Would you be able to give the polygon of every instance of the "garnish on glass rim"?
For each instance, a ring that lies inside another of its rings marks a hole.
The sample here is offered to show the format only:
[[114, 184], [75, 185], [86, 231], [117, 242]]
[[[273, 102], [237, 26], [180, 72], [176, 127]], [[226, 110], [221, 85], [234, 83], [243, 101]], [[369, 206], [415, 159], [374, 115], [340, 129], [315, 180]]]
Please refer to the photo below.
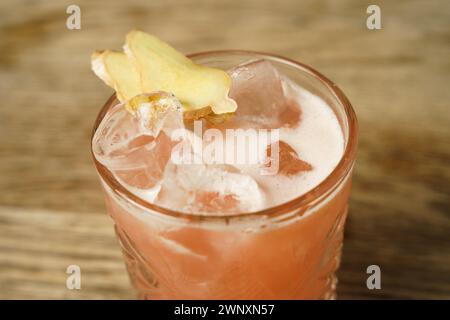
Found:
[[[173, 93], [182, 104], [185, 118], [190, 119], [205, 118], [210, 121], [221, 122], [228, 118], [237, 108], [236, 102], [227, 96], [231, 86], [231, 78], [225, 71], [196, 64], [188, 58], [166, 43], [155, 37], [146, 33], [134, 30], [127, 34], [124, 49], [125, 53], [110, 51], [97, 51], [91, 57], [92, 69], [97, 76], [116, 91], [117, 97], [120, 101], [125, 103], [137, 95], [159, 91]], [[131, 107], [127, 105], [127, 109], [131, 111]]]

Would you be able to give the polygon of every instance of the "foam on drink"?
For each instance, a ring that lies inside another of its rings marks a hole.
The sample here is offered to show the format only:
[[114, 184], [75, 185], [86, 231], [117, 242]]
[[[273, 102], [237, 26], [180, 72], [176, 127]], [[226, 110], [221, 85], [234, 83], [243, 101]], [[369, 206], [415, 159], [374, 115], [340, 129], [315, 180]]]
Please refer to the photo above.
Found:
[[266, 202], [268, 207], [280, 204], [300, 196], [306, 193], [315, 187], [331, 173], [342, 157], [344, 150], [344, 139], [342, 131], [336, 116], [327, 103], [320, 98], [290, 81], [285, 80], [285, 88], [290, 87], [287, 91], [291, 94], [301, 111], [301, 120], [299, 124], [293, 128], [285, 127], [280, 127], [280, 139], [290, 145], [296, 152], [300, 158], [308, 163], [312, 166], [312, 170], [305, 170], [293, 175], [275, 174], [277, 175], [260, 175], [253, 172], [253, 176], [266, 193]]

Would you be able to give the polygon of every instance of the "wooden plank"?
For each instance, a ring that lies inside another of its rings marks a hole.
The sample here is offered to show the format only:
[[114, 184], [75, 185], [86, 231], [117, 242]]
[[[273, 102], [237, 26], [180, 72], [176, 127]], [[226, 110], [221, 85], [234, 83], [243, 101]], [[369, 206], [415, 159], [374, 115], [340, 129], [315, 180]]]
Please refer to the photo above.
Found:
[[[122, 259], [119, 245], [115, 238], [112, 220], [106, 215], [90, 214], [82, 215], [74, 212], [19, 209], [11, 207], [0, 207], [0, 299], [101, 299], [135, 298], [135, 294], [131, 288]], [[81, 290], [68, 290], [66, 286], [67, 275], [66, 270], [69, 265], [78, 265], [81, 269]]]

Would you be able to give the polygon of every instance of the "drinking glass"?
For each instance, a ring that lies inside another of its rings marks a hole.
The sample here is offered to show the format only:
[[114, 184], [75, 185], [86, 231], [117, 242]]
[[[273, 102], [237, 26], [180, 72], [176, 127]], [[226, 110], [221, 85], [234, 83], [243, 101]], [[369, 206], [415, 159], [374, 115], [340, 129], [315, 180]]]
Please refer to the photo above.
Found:
[[[335, 274], [340, 262], [344, 227], [348, 209], [352, 170], [354, 165], [357, 145], [357, 121], [351, 105], [345, 96], [337, 86], [314, 69], [301, 63], [274, 55], [244, 51], [215, 51], [189, 55], [196, 63], [226, 70], [250, 60], [267, 59], [283, 74], [299, 85], [324, 100], [335, 113], [341, 127], [345, 142], [344, 154], [335, 169], [318, 185], [307, 193], [280, 205], [256, 212], [229, 214], [199, 215], [171, 210], [151, 203], [126, 189], [104, 165], [94, 160], [104, 191], [107, 210], [113, 220], [130, 278], [140, 297], [144, 299], [334, 299], [337, 281]], [[105, 115], [118, 102], [113, 95], [103, 107], [95, 123], [94, 133]]]

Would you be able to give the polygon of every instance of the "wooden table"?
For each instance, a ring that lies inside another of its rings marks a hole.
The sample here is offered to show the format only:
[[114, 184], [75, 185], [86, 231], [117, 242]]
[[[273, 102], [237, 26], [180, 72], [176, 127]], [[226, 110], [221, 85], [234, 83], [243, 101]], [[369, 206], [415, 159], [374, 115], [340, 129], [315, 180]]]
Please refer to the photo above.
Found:
[[[75, 1], [81, 8], [82, 30], [66, 30], [66, 3], [57, 1], [40, 1], [39, 5], [24, 1], [3, 0], [0, 5], [0, 157], [0, 299], [28, 298], [135, 298], [122, 263], [119, 247], [113, 235], [112, 223], [106, 215], [99, 183], [90, 158], [89, 143], [90, 130], [101, 105], [111, 93], [90, 71], [89, 56], [94, 49], [111, 48], [119, 49], [127, 31], [137, 28], [150, 32], [168, 41], [184, 52], [231, 48], [267, 51], [287, 56], [309, 64], [333, 79], [344, 91], [352, 102], [359, 118], [361, 139], [350, 207], [338, 293], [340, 298], [450, 298], [450, 111], [450, 1], [376, 1], [382, 11], [382, 30], [369, 31], [366, 27], [368, 1], [254, 1], [137, 1]], [[80, 265], [83, 273], [81, 290], [66, 290], [66, 267], [71, 264]], [[366, 267], [373, 264], [380, 265], [382, 273], [382, 290], [366, 289]]]

